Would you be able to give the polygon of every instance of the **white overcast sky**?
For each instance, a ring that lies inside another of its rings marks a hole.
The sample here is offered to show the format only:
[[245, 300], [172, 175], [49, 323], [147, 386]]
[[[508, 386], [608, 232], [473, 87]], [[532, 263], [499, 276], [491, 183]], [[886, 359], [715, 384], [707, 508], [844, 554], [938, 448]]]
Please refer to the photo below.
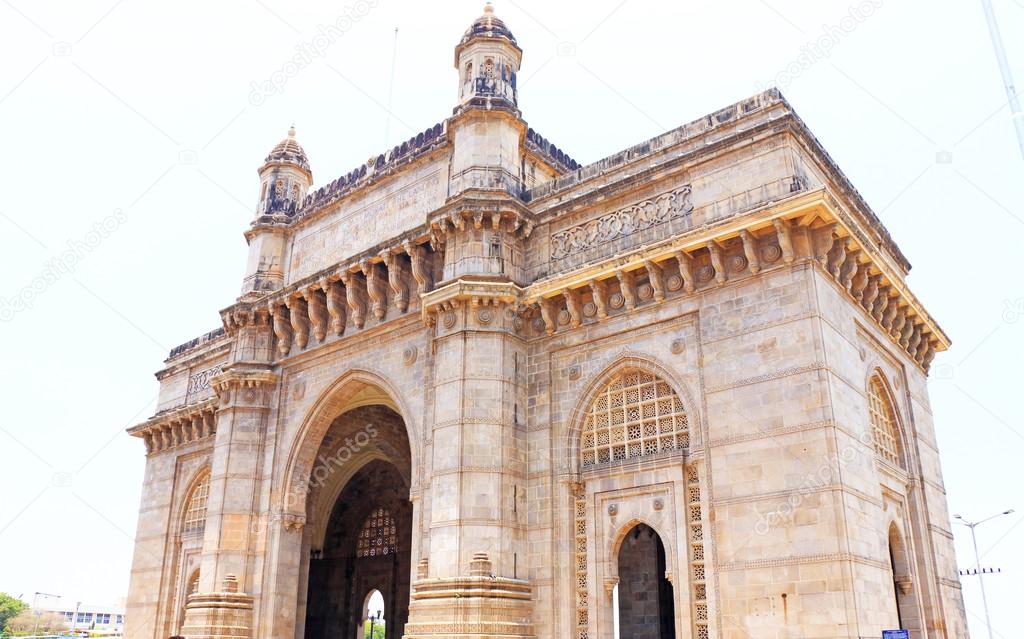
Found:
[[[53, 278], [22, 313], [0, 312], [0, 384], [4, 408], [0, 429], [0, 589], [30, 599], [36, 590], [88, 601], [113, 602], [126, 594], [144, 456], [142, 444], [123, 431], [153, 413], [157, 384], [153, 376], [171, 347], [219, 326], [218, 310], [232, 303], [239, 290], [247, 251], [243, 235], [257, 198], [257, 166], [294, 121], [319, 186], [449, 115], [457, 97], [452, 48], [483, 3], [382, 0], [318, 58], [257, 105], [251, 102], [252, 85], [270, 79], [321, 26], [335, 22], [347, 3], [245, 0], [169, 2], [4, 0], [0, 2], [0, 304], [14, 299], [72, 245], [78, 245], [79, 262]], [[585, 164], [779, 83], [792, 104], [883, 220], [914, 266], [909, 283], [954, 341], [954, 348], [936, 359], [931, 389], [950, 509], [976, 519], [1013, 506], [1021, 511], [978, 528], [983, 564], [1004, 570], [986, 581], [995, 630], [1006, 638], [1019, 636], [1024, 560], [1021, 369], [1024, 317], [1021, 252], [1024, 229], [1024, 169], [980, 3], [974, 0], [878, 0], [875, 13], [846, 33], [834, 30], [850, 12], [849, 0], [499, 1], [495, 7], [524, 48], [519, 104], [531, 126]], [[1024, 80], [1024, 0], [993, 0], [1018, 82]], [[832, 52], [791, 77], [778, 76], [812, 43], [831, 32]], [[965, 598], [975, 636], [984, 635], [976, 579], [966, 578]], [[956, 527], [961, 568], [971, 564], [970, 537]], [[111, 229], [99, 243], [82, 247], [95, 223]], [[394, 27], [399, 28], [393, 92], [390, 87]]]

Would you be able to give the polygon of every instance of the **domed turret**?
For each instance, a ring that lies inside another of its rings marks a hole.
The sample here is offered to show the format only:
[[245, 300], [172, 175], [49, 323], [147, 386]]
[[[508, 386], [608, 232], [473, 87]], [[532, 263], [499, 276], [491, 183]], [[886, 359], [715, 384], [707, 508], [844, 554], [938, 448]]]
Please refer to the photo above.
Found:
[[259, 170], [261, 182], [260, 200], [257, 210], [257, 216], [268, 215], [293, 215], [301, 204], [312, 183], [312, 174], [306, 153], [295, 137], [295, 129], [292, 125], [286, 137], [273, 147]]
[[289, 130], [286, 138], [280, 141], [271, 151], [265, 159], [265, 164], [276, 163], [293, 164], [308, 171], [309, 167], [308, 158], [303, 148], [295, 139], [296, 132], [293, 125]]
[[483, 14], [473, 22], [463, 35], [460, 46], [464, 45], [471, 39], [475, 37], [504, 38], [511, 42], [514, 46], [517, 44], [514, 36], [503, 21], [495, 16], [492, 4], [489, 1], [485, 6]]
[[503, 21], [495, 16], [493, 6], [488, 2], [482, 15], [473, 22], [465, 32], [455, 49], [455, 64], [460, 74], [459, 104], [475, 103], [486, 104], [490, 107], [501, 106], [502, 101], [513, 110], [517, 104], [516, 77], [521, 63], [522, 53], [512, 33]]
[[307, 155], [296, 139], [294, 126], [289, 129], [287, 136], [272, 148], [258, 172], [261, 184], [259, 201], [255, 219], [245, 235], [250, 248], [241, 299], [254, 299], [267, 292], [279, 289], [284, 284], [284, 268], [283, 261], [285, 236], [282, 230], [290, 218], [296, 214], [305, 198], [313, 179]]

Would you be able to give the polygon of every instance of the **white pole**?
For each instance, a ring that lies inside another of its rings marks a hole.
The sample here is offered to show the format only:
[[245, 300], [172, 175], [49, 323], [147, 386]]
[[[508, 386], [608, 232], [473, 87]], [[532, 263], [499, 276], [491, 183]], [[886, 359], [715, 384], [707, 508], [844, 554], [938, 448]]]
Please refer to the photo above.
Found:
[[968, 525], [972, 535], [972, 540], [976, 561], [975, 568], [979, 581], [987, 629], [989, 635], [989, 639], [994, 639], [992, 631], [984, 586], [982, 571], [980, 569], [980, 558], [977, 545], [975, 531], [976, 523]]
[[614, 639], [620, 639], [620, 629], [619, 606], [619, 585], [615, 584], [613, 588], [612, 595], [613, 615], [612, 613], [613, 623], [613, 633]]
[[1021, 106], [1018, 94], [1015, 88], [1014, 83], [998, 25], [992, 5], [991, 0], [982, 0], [982, 3], [991, 37], [1011, 111], [1011, 117], [1014, 123], [1022, 156], [1024, 156], [1024, 114], [1021, 110]]

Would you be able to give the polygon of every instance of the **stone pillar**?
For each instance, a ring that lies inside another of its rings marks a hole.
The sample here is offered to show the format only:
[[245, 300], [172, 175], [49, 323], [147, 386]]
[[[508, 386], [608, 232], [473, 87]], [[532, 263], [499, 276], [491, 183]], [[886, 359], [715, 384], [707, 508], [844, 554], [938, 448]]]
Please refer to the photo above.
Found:
[[218, 397], [217, 424], [213, 448], [211, 475], [198, 592], [188, 603], [184, 625], [186, 637], [221, 638], [251, 637], [253, 593], [258, 590], [253, 564], [260, 523], [259, 495], [266, 417], [277, 381], [269, 363], [272, 343], [270, 317], [266, 309], [255, 310], [241, 303], [223, 313], [225, 327], [234, 339], [228, 362], [211, 383]]
[[[516, 502], [526, 489], [525, 396], [525, 341], [517, 334], [523, 323], [513, 310], [522, 290], [514, 283], [461, 272], [457, 279], [422, 296], [426, 319], [436, 330], [433, 380], [432, 451], [429, 512], [425, 513], [430, 538], [418, 565], [406, 631], [407, 639], [426, 637], [532, 637], [532, 589], [526, 577], [526, 513]], [[470, 228], [449, 237], [449, 244], [465, 239], [488, 251], [475, 240]]]
[[235, 575], [229, 574], [223, 579], [221, 588], [215, 592], [190, 594], [187, 602], [185, 622], [182, 629], [183, 635], [189, 639], [249, 639], [252, 635], [253, 597], [238, 590], [238, 582]]

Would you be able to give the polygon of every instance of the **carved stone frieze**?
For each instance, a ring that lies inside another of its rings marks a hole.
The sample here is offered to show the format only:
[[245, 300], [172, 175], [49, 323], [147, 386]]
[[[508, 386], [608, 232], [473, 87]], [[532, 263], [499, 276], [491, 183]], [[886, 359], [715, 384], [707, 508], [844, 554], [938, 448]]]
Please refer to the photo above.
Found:
[[652, 199], [637, 203], [551, 235], [551, 259], [556, 260], [564, 258], [576, 253], [669, 221], [673, 219], [688, 216], [693, 209], [690, 185], [686, 185]]

